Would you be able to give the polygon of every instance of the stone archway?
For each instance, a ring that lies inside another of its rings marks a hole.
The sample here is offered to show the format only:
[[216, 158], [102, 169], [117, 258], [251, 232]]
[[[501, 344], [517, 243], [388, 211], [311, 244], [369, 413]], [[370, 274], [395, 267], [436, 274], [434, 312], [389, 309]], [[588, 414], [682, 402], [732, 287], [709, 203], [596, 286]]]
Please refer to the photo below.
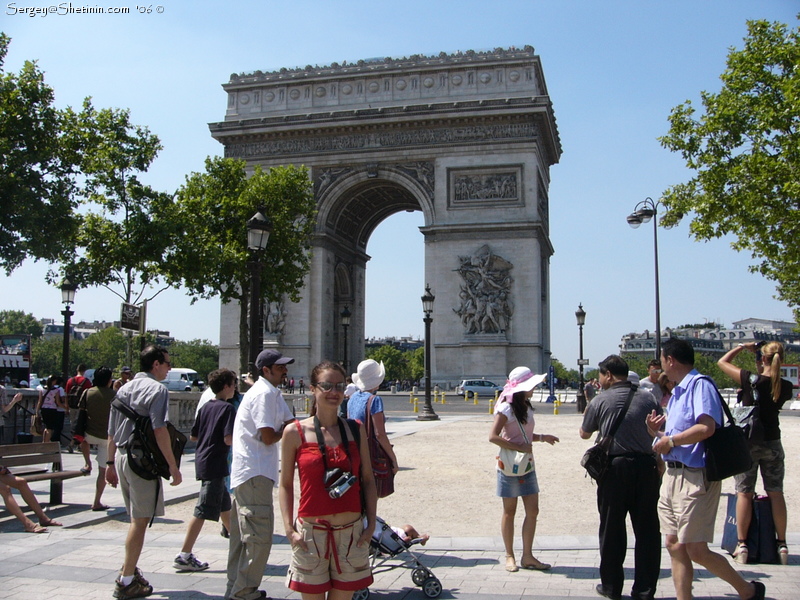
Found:
[[[309, 168], [319, 209], [311, 269], [299, 303], [283, 305], [283, 328], [264, 339], [298, 360], [292, 371], [298, 379], [322, 358], [342, 359], [343, 339], [338, 315], [347, 304], [352, 313], [348, 336], [348, 363], [353, 366], [363, 357], [366, 250], [370, 235], [381, 221], [400, 211], [422, 211], [424, 216], [425, 280], [435, 291], [432, 374], [434, 381], [453, 384], [464, 375], [503, 378], [515, 365], [524, 364], [541, 371], [549, 365], [549, 258], [553, 251], [549, 238], [548, 209], [549, 168], [560, 158], [560, 143], [539, 57], [529, 48], [379, 61], [230, 76], [226, 121], [211, 124], [212, 135], [224, 145], [226, 156], [244, 158], [251, 165], [303, 164]], [[221, 334], [221, 364], [234, 364], [236, 321], [223, 306]]]

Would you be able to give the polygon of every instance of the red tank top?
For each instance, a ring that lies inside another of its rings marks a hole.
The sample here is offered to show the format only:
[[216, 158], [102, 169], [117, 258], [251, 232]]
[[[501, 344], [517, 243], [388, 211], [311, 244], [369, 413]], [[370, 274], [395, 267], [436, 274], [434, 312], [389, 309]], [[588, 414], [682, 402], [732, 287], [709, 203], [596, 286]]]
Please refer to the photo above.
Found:
[[[358, 479], [344, 495], [336, 499], [330, 497], [324, 485], [324, 466], [319, 446], [316, 442], [311, 443], [306, 441], [302, 426], [295, 420], [301, 439], [301, 445], [297, 453], [296, 459], [300, 480], [300, 497], [298, 511], [298, 517], [312, 517], [349, 512], [361, 513], [360, 479]], [[356, 441], [348, 441], [351, 464], [342, 444], [334, 448], [326, 446], [328, 468], [339, 468], [352, 473], [358, 477], [360, 470], [360, 454]]]

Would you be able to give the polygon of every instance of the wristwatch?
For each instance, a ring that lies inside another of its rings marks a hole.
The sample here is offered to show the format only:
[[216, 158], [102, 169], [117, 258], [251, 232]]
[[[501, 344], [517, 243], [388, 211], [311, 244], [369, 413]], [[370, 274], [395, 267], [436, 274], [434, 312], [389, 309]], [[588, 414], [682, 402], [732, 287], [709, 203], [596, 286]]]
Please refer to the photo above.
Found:
[[670, 448], [674, 448], [675, 446], [673, 436], [668, 436], [668, 443]]
[[106, 461], [106, 465], [112, 466], [115, 465], [115, 461]]

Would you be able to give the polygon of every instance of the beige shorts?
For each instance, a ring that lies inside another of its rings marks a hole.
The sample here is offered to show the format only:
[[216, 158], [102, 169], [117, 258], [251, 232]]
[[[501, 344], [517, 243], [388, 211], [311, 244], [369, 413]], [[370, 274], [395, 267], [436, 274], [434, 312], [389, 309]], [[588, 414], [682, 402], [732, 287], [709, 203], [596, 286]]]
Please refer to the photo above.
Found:
[[706, 480], [704, 468], [668, 468], [663, 478], [658, 506], [659, 519], [662, 533], [677, 536], [678, 543], [713, 542], [715, 524], [721, 490], [721, 481], [711, 482]]
[[164, 515], [163, 480], [146, 480], [133, 473], [128, 464], [127, 450], [123, 448], [118, 448], [115, 464], [119, 480], [119, 484], [127, 512], [131, 518], [150, 518]]
[[84, 439], [91, 445], [96, 445], [97, 449], [96, 460], [99, 468], [105, 469], [107, 467], [106, 463], [108, 459], [108, 438], [100, 438], [87, 434]]
[[296, 526], [308, 548], [308, 552], [297, 546], [292, 548], [292, 557], [287, 576], [287, 586], [294, 591], [307, 594], [321, 594], [333, 589], [348, 591], [357, 591], [368, 587], [373, 581], [369, 560], [369, 542], [365, 543], [360, 548], [356, 544], [363, 531], [363, 522], [360, 518], [350, 524], [342, 526], [324, 526], [323, 522], [313, 523], [303, 522], [298, 519]]

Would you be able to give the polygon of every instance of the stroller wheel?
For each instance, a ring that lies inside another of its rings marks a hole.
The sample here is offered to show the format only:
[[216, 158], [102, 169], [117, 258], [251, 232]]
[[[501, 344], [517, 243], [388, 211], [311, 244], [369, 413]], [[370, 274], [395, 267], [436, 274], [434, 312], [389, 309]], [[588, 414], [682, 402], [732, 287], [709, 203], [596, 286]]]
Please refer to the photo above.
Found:
[[368, 588], [364, 588], [355, 592], [352, 597], [352, 600], [367, 600], [369, 596], [369, 592], [370, 593]]
[[416, 567], [412, 572], [412, 580], [415, 585], [419, 586], [423, 586], [426, 580], [431, 577], [431, 573], [425, 568], [421, 567]]
[[422, 586], [422, 590], [427, 598], [436, 598], [440, 595], [442, 591], [442, 587], [440, 581], [434, 576], [429, 576], [424, 582]]

